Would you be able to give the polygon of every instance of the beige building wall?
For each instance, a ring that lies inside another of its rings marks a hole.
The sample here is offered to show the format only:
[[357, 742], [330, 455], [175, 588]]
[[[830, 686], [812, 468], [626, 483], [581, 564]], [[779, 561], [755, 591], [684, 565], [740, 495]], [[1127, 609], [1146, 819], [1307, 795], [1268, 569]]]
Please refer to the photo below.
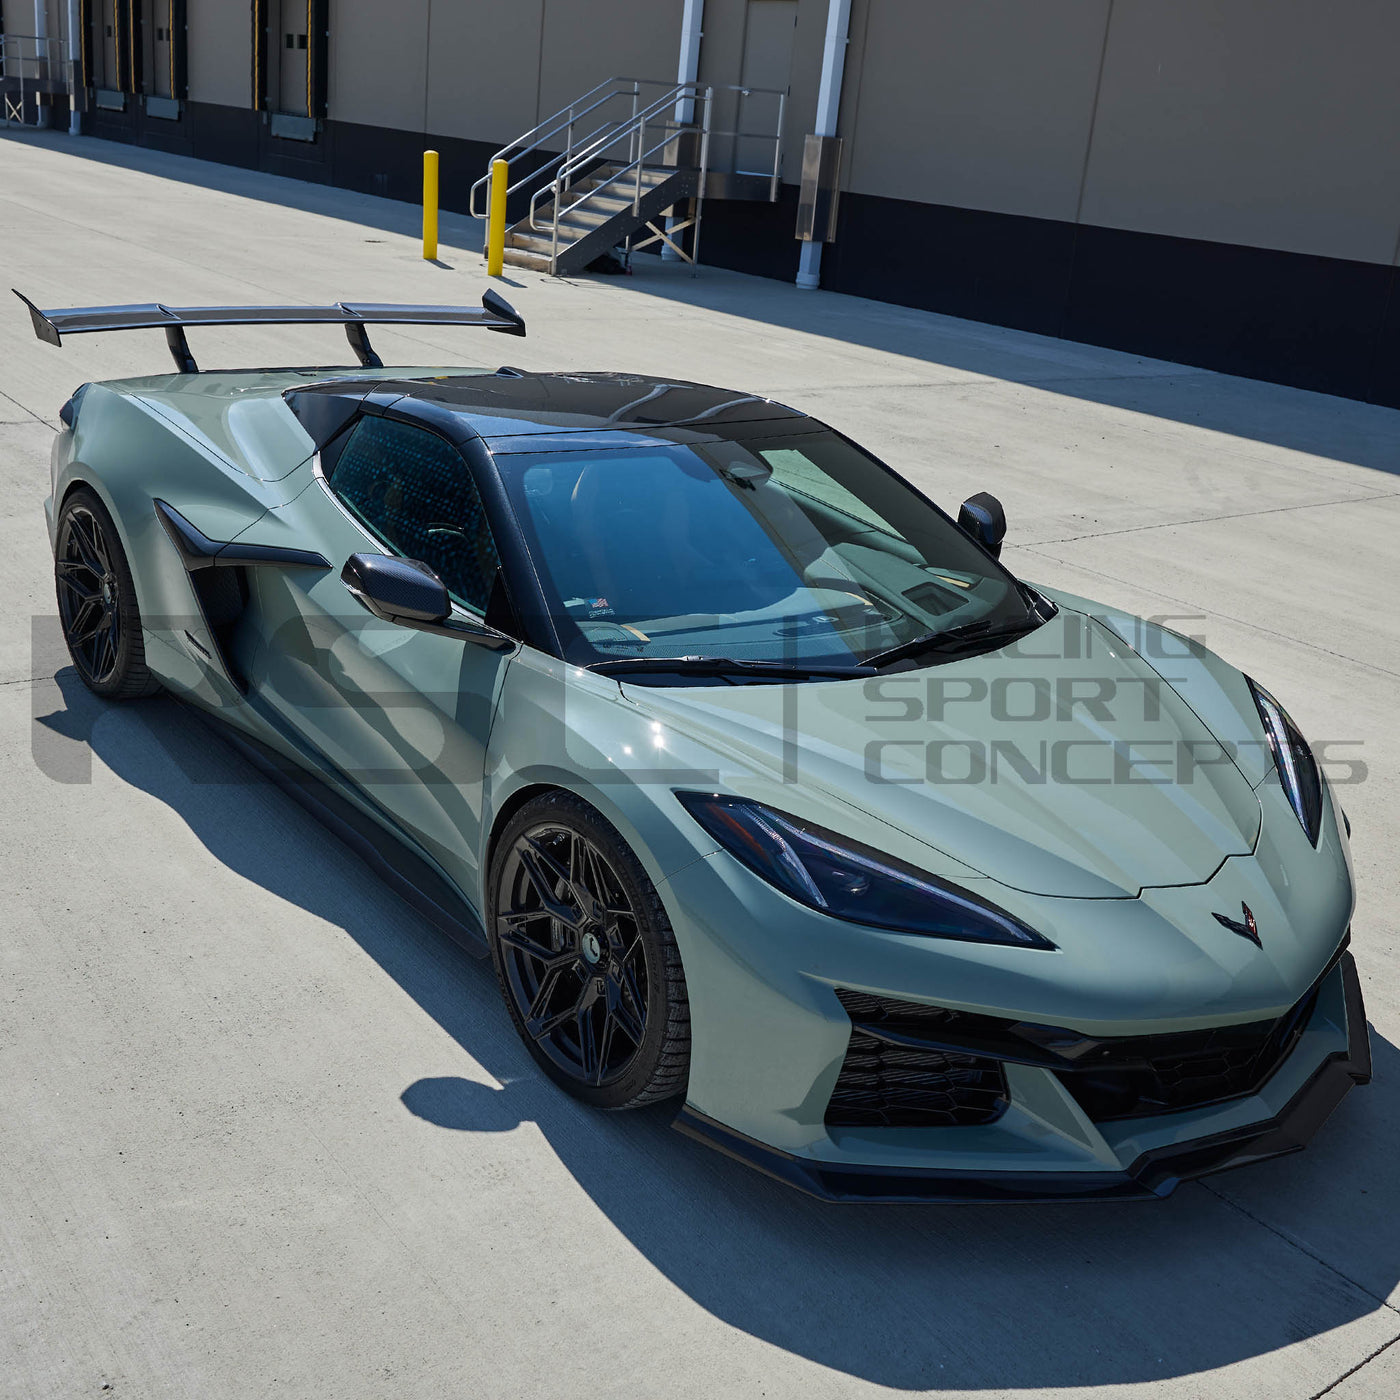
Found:
[[188, 50], [188, 84], [191, 100], [242, 108], [251, 106], [252, 28], [250, 7], [235, 0], [187, 0]]
[[[747, 12], [752, 4], [763, 4], [766, 0], [706, 0], [698, 78], [714, 87], [712, 127], [725, 134], [740, 129], [766, 133], [775, 127], [776, 103], [754, 99], [742, 107], [737, 94], [729, 90], [744, 79]], [[802, 148], [805, 135], [813, 129], [821, 71], [828, 0], [798, 0], [793, 34], [789, 92], [784, 111], [782, 180], [795, 184], [800, 178]], [[727, 136], [716, 141], [717, 160], [726, 160], [732, 147]], [[757, 147], [749, 145], [750, 156]]]
[[540, 86], [536, 120], [544, 118], [605, 79], [615, 76], [674, 81], [676, 77], [683, 6], [678, 0], [545, 0], [542, 48], [539, 57]]
[[330, 119], [400, 129], [424, 131], [427, 106], [430, 11], [467, 8], [424, 0], [392, 0], [392, 6], [377, 0], [333, 0], [330, 9], [327, 115]]
[[[678, 56], [682, 0], [439, 0], [335, 0], [331, 3], [328, 116], [335, 120], [503, 143], [600, 82], [615, 75], [674, 80]], [[191, 0], [191, 9], [217, 10], [249, 29], [246, 0]], [[193, 89], [194, 52], [209, 52], [203, 33], [197, 35], [191, 18], [192, 98], [219, 101]], [[241, 102], [247, 102], [247, 77], [243, 76]]]
[[[738, 83], [741, 71], [744, 33], [744, 16], [747, 0], [706, 0], [702, 40], [700, 48], [698, 79], [719, 88]], [[714, 129], [728, 132], [736, 129], [740, 111], [736, 94], [722, 90], [715, 93], [712, 124]], [[671, 74], [676, 73], [676, 62], [672, 63]], [[727, 140], [722, 149], [728, 150]]]
[[[1395, 260], [1400, 226], [1400, 0], [934, 0], [854, 0], [841, 114], [846, 149], [842, 186], [853, 193], [1384, 263]], [[501, 144], [609, 76], [671, 79], [676, 71], [684, 0], [332, 0], [329, 114], [339, 120]], [[248, 0], [189, 0], [189, 96], [198, 102], [249, 106], [250, 21]], [[797, 181], [803, 137], [813, 129], [829, 0], [797, 0], [783, 178]], [[766, 0], [706, 0], [700, 76], [720, 89], [741, 80], [747, 10]], [[735, 98], [721, 91], [714, 110], [716, 127], [734, 126]], [[61, 33], [65, 6], [50, 0], [53, 33]]]
[[843, 96], [841, 130], [847, 141], [844, 186], [853, 192], [1064, 220], [1076, 218], [1110, 0], [857, 0], [852, 17], [852, 44]]
[[1392, 262], [1400, 224], [1400, 7], [1394, 0], [1115, 0], [1082, 212], [1085, 223], [1376, 262]]
[[533, 125], [537, 121], [541, 39], [545, 0], [512, 0], [507, 4], [490, 4], [474, 0], [436, 0], [432, 7], [430, 52], [428, 59], [427, 129], [430, 133], [501, 144]]

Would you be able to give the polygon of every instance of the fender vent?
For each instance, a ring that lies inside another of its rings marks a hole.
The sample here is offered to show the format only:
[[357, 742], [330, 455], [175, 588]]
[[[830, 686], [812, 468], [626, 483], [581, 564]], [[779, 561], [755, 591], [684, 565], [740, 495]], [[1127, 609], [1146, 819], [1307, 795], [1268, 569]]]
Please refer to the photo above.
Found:
[[249, 599], [249, 587], [245, 568], [210, 569], [192, 572], [189, 577], [205, 620], [219, 652], [219, 659], [226, 673], [240, 691], [247, 691], [247, 681], [233, 660], [233, 635]]

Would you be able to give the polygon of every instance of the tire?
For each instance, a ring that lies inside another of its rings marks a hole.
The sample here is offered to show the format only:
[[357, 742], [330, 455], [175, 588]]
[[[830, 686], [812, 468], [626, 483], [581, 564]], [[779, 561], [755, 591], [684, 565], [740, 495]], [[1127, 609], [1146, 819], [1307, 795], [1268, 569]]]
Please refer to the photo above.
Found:
[[556, 790], [531, 799], [511, 818], [495, 843], [489, 873], [490, 941], [493, 960], [509, 1014], [532, 1057], [556, 1083], [589, 1105], [610, 1110], [635, 1108], [684, 1093], [688, 1078], [690, 1041], [689, 1007], [680, 955], [664, 907], [636, 856], [604, 816], [575, 795]]
[[114, 523], [104, 504], [90, 488], [78, 487], [66, 498], [59, 515], [55, 552], [55, 582], [60, 621], [68, 650], [79, 677], [92, 692], [106, 699], [122, 700], [155, 694], [161, 687], [147, 666], [134, 581]]

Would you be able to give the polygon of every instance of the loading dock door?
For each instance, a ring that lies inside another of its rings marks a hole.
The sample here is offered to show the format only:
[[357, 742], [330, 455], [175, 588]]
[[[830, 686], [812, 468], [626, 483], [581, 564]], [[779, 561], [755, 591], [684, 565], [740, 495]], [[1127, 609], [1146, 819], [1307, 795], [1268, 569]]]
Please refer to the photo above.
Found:
[[147, 71], [150, 75], [146, 87], [149, 94], [170, 99], [175, 96], [173, 77], [173, 50], [172, 35], [175, 7], [172, 0], [144, 0], [143, 27], [149, 47], [147, 53]]
[[[740, 81], [745, 88], [772, 90], [785, 93], [789, 89], [798, 0], [748, 0]], [[770, 133], [776, 130], [778, 98], [766, 92], [754, 92], [740, 97], [737, 127], [740, 132]], [[736, 141], [735, 168], [738, 173], [771, 174], [775, 147], [771, 139], [741, 136]]]
[[281, 0], [272, 7], [278, 21], [273, 29], [275, 43], [274, 72], [275, 83], [273, 109], [283, 113], [307, 116], [311, 115], [309, 103], [310, 81], [310, 6], [303, 0]]
[[121, 87], [121, 77], [119, 60], [117, 0], [102, 0], [101, 10], [102, 40], [102, 62], [95, 86], [112, 91], [119, 91]]

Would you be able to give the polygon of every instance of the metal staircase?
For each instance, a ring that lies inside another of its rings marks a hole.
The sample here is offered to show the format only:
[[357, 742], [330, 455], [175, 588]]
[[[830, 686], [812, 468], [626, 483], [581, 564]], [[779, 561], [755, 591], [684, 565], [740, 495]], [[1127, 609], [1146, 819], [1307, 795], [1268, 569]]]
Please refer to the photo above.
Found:
[[[696, 259], [709, 168], [713, 90], [706, 84], [611, 78], [525, 133], [491, 158], [507, 162], [508, 207], [520, 216], [506, 229], [504, 262], [560, 276], [581, 272], [598, 257], [625, 243], [632, 251], [660, 244], [689, 263]], [[766, 198], [776, 199], [780, 165], [782, 99], [779, 95], [777, 131], [759, 136], [774, 143], [772, 180], [764, 179]], [[489, 171], [470, 190], [469, 212], [483, 220], [491, 177]], [[689, 229], [688, 249], [681, 236]]]
[[[595, 163], [589, 173], [545, 187], [532, 198], [530, 213], [506, 232], [505, 262], [558, 275], [574, 274], [640, 231], [649, 231], [649, 236], [632, 246], [638, 247], [665, 239], [683, 257], [693, 261], [694, 241], [688, 254], [674, 240], [683, 228], [699, 227], [702, 169], [655, 166], [636, 161]], [[666, 210], [693, 198], [697, 204], [693, 216], [664, 230], [657, 223]]]
[[49, 119], [49, 107], [58, 96], [69, 97], [70, 111], [80, 100], [75, 84], [75, 66], [68, 55], [66, 42], [63, 38], [0, 33], [0, 125], [46, 126]]

